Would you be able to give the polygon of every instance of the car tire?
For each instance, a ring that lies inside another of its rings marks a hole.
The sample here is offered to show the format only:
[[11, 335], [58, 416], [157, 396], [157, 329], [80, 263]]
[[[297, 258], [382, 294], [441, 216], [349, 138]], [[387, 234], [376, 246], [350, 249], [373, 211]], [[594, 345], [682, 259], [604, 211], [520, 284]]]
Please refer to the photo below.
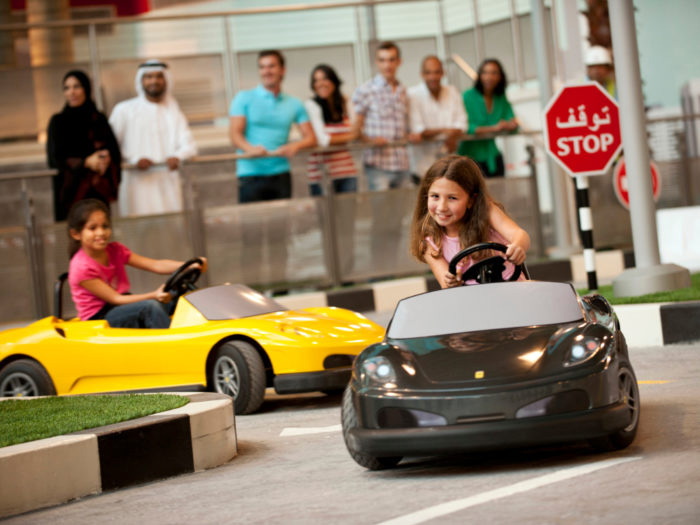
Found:
[[210, 373], [209, 384], [211, 390], [228, 395], [234, 398], [234, 411], [236, 415], [243, 415], [255, 412], [263, 402], [266, 385], [266, 379], [264, 367], [261, 357], [251, 344], [243, 341], [229, 341], [220, 346], [217, 351]]
[[356, 463], [370, 470], [381, 470], [395, 467], [403, 457], [377, 457], [352, 449], [348, 442], [349, 431], [354, 428], [358, 427], [358, 422], [356, 413], [352, 398], [351, 388], [348, 385], [343, 394], [341, 412], [342, 427], [344, 440], [349, 453]]
[[609, 451], [622, 449], [628, 447], [634, 440], [637, 432], [641, 410], [639, 390], [636, 377], [629, 363], [622, 361], [618, 370], [618, 386], [620, 389], [620, 396], [629, 409], [631, 414], [631, 422], [623, 429], [606, 436], [589, 440], [590, 444], [595, 448], [601, 451]]
[[0, 397], [24, 397], [50, 395], [56, 395], [55, 387], [49, 375], [43, 367], [38, 363], [34, 361], [26, 359], [21, 359], [12, 362], [5, 366], [0, 372]]

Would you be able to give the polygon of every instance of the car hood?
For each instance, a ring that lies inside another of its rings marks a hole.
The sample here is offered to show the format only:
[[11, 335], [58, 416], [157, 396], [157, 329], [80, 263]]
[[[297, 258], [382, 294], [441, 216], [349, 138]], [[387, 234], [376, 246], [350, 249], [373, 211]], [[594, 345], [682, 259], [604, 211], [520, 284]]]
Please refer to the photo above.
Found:
[[364, 341], [370, 344], [383, 340], [385, 332], [383, 328], [360, 314], [351, 311], [330, 308], [310, 308], [302, 310], [291, 310], [258, 316], [259, 321], [268, 322], [283, 332], [303, 337], [316, 338], [322, 336], [331, 340], [336, 339], [339, 343], [356, 342]]
[[577, 332], [577, 323], [566, 325], [552, 325], [482, 331], [391, 342], [403, 357], [412, 361], [415, 369], [420, 372], [419, 376], [430, 385], [438, 383], [445, 387], [452, 383], [462, 386], [466, 383], [476, 382], [480, 384], [516, 380], [526, 380], [553, 371], [561, 371], [562, 347], [568, 347], [564, 342]]

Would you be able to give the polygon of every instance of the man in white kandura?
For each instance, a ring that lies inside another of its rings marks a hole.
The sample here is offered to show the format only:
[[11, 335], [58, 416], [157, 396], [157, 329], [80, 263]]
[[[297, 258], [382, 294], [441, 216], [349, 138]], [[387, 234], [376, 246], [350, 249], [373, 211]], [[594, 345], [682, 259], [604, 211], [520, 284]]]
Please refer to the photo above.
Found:
[[120, 216], [148, 215], [175, 212], [183, 210], [181, 183], [178, 169], [182, 161], [196, 154], [196, 146], [185, 116], [171, 93], [173, 86], [166, 64], [157, 60], [150, 60], [139, 66], [135, 81], [137, 97], [121, 102], [114, 107], [109, 122], [119, 143], [123, 159], [130, 164], [136, 165], [139, 169], [123, 171], [118, 200]]

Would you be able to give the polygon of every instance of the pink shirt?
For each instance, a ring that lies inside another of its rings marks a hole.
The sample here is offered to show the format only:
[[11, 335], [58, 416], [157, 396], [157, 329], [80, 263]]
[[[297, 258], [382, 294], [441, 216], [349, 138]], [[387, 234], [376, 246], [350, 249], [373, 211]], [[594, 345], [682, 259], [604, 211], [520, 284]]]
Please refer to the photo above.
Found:
[[129, 291], [130, 285], [125, 267], [131, 255], [131, 251], [123, 245], [117, 242], [110, 242], [106, 248], [109, 264], [105, 266], [93, 259], [81, 249], [72, 257], [69, 267], [69, 282], [73, 301], [78, 311], [78, 315], [81, 320], [86, 320], [92, 317], [105, 305], [105, 301], [101, 300], [82, 286], [81, 282], [93, 279], [99, 279], [105, 282], [119, 293], [123, 294]]
[[[459, 237], [451, 237], [443, 234], [442, 241], [442, 254], [444, 259], [449, 263], [456, 254], [463, 249], [460, 244]], [[500, 234], [496, 230], [490, 229], [489, 241], [502, 244], [507, 246], [510, 243]], [[476, 262], [469, 256], [458, 263], [457, 267], [458, 271], [462, 274]], [[512, 263], [507, 263], [506, 269], [503, 273], [503, 278], [507, 280], [514, 272], [514, 268]], [[432, 249], [437, 251], [437, 247], [431, 237], [426, 237], [426, 241]], [[517, 281], [526, 280], [522, 272]], [[470, 283], [476, 281], [469, 281]]]

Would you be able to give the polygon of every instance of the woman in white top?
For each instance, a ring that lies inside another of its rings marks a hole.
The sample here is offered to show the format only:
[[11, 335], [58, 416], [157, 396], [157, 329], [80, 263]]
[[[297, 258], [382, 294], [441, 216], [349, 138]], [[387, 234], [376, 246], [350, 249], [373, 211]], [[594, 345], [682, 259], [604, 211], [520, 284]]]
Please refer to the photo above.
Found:
[[[332, 67], [321, 63], [312, 70], [310, 85], [315, 97], [306, 101], [305, 105], [319, 146], [332, 146], [344, 144], [356, 138], [356, 134], [352, 130], [350, 110], [352, 106], [348, 104], [340, 91], [341, 81]], [[353, 158], [348, 150], [312, 153], [307, 164], [311, 195], [323, 195], [321, 183], [324, 171], [332, 183], [334, 193], [354, 192], [357, 188], [357, 171]]]

